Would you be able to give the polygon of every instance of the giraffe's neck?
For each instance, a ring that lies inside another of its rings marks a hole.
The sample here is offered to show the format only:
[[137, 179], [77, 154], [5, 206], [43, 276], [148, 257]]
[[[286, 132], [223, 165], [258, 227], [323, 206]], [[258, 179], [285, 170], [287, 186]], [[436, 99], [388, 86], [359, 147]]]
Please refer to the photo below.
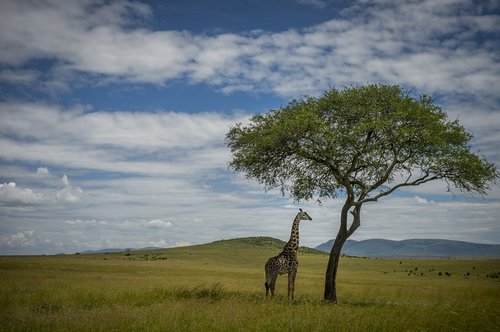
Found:
[[296, 255], [298, 250], [299, 244], [299, 227], [300, 219], [298, 214], [294, 221], [292, 225], [292, 226], [290, 239], [286, 245], [285, 248], [289, 252]]

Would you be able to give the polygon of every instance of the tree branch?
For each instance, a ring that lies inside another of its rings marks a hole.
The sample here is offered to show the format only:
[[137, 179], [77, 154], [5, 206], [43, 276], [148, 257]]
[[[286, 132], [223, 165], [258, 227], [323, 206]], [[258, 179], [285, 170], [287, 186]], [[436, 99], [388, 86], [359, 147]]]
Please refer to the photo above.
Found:
[[395, 150], [394, 155], [394, 157], [390, 165], [389, 165], [381, 178], [367, 189], [365, 193], [368, 193], [377, 188], [386, 182], [391, 174], [394, 168], [399, 162], [397, 157], [397, 153]]
[[331, 171], [335, 178], [339, 183], [344, 183], [343, 178], [338, 168], [337, 168], [326, 160], [311, 154], [307, 152], [302, 149], [297, 149], [296, 154], [303, 158], [316, 162], [325, 166]]
[[356, 205], [353, 211], [350, 211], [353, 216], [353, 221], [347, 232], [347, 238], [349, 238], [360, 225], [360, 213], [361, 205]]
[[353, 158], [350, 166], [346, 173], [346, 174], [350, 174], [360, 169], [360, 166], [356, 167], [356, 165], [359, 160], [359, 159], [364, 152], [365, 154], [366, 148], [367, 148], [370, 141], [374, 135], [374, 130], [370, 130], [367, 134], [362, 147], [358, 152]]
[[427, 172], [424, 176], [411, 182], [406, 182], [398, 184], [386, 191], [382, 192], [377, 195], [373, 197], [369, 197], [364, 199], [361, 199], [353, 204], [357, 206], [367, 202], [372, 202], [376, 201], [382, 197], [386, 196], [390, 194], [396, 190], [396, 189], [407, 186], [417, 186], [424, 183], [438, 179], [442, 178], [442, 176], [435, 175], [431, 177], [427, 177], [430, 175]]

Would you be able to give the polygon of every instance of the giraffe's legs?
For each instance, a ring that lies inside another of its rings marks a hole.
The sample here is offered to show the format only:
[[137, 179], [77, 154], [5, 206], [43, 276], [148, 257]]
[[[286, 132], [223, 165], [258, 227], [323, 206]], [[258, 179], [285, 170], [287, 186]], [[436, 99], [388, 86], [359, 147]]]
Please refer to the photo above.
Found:
[[294, 293], [295, 283], [296, 271], [290, 271], [288, 274], [288, 298], [290, 301], [290, 295], [292, 302], [294, 299]]
[[271, 291], [271, 295], [274, 296], [274, 293], [275, 285], [278, 274], [277, 272], [273, 271], [266, 265], [266, 270], [265, 268], [266, 276], [266, 280], [265, 284], [266, 292], [266, 297], [267, 297], [269, 293], [269, 289]]
[[266, 264], [265, 267], [265, 274], [266, 280], [265, 284], [266, 292], [266, 296], [267, 298], [270, 288], [271, 281], [272, 279], [272, 273], [273, 275], [270, 265], [271, 258]]
[[275, 284], [276, 286], [276, 280], [278, 275], [277, 274], [272, 276], [270, 284], [271, 296], [274, 296]]

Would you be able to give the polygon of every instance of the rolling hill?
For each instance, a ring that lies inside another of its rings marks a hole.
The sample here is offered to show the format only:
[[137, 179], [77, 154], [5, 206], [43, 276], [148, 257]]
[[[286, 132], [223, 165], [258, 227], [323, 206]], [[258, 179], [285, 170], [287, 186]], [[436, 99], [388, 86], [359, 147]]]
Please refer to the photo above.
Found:
[[[500, 257], [500, 245], [496, 244], [482, 244], [459, 241], [436, 239], [412, 239], [399, 241], [395, 241], [382, 239], [370, 239], [361, 241], [347, 240], [342, 250], [342, 253], [349, 256], [372, 257], [388, 258], [393, 257], [490, 257]], [[316, 249], [329, 252], [333, 244], [333, 239], [316, 247]]]
[[[235, 249], [240, 248], [253, 248], [270, 249], [275, 251], [279, 251], [285, 246], [286, 242], [275, 238], [259, 236], [257, 237], [251, 237], [228, 239], [215, 241], [210, 243], [195, 245], [184, 247], [178, 247], [187, 249], [190, 248], [202, 249], [219, 248], [231, 248]], [[88, 250], [80, 252], [80, 254], [93, 254], [116, 253], [128, 252], [163, 251], [167, 249], [178, 249], [176, 248], [145, 247], [147, 248], [112, 248], [96, 250]], [[300, 253], [317, 254], [325, 254], [322, 250], [302, 246], [298, 249]]]

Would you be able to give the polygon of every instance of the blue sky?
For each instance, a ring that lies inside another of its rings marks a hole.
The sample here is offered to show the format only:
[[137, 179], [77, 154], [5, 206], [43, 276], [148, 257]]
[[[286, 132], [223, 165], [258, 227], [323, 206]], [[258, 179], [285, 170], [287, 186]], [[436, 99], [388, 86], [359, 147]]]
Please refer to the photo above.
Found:
[[[21, 1], [7, 0], [0, 3], [0, 254], [32, 254], [68, 252], [114, 247], [176, 246], [201, 243], [227, 238], [262, 235], [286, 239], [298, 207], [305, 208], [314, 220], [301, 226], [301, 243], [313, 247], [335, 236], [341, 200], [330, 200], [319, 206], [311, 202], [296, 203], [274, 191], [265, 193], [257, 184], [227, 170], [230, 154], [223, 139], [230, 125], [246, 121], [250, 115], [275, 109], [305, 95], [320, 95], [325, 89], [372, 83], [399, 84], [417, 93], [424, 92], [434, 96], [452, 120], [458, 118], [474, 136], [471, 147], [498, 165], [500, 160], [500, 87], [499, 4], [495, 1], [398, 1], [380, 0], [338, 1], [318, 0], [274, 1]], [[500, 242], [500, 190], [496, 184], [487, 197], [476, 197], [456, 191], [448, 194], [444, 183], [434, 183], [402, 191], [364, 208], [361, 225], [353, 239], [382, 238], [441, 238], [488, 243]]]

